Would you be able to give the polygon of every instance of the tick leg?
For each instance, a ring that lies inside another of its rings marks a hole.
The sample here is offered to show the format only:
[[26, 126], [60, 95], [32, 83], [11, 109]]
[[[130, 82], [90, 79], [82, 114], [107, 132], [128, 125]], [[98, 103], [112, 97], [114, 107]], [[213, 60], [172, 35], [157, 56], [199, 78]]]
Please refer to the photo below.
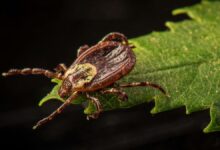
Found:
[[61, 72], [64, 73], [67, 71], [67, 68], [65, 64], [61, 63], [57, 65], [56, 68], [54, 68], [55, 71], [59, 73]]
[[127, 94], [119, 89], [113, 88], [105, 90], [103, 90], [99, 91], [103, 94], [116, 94], [120, 100], [125, 101], [129, 100], [128, 99], [128, 98]]
[[7, 76], [22, 75], [41, 75], [45, 76], [49, 78], [54, 78], [61, 79], [62, 81], [63, 77], [60, 73], [55, 73], [51, 71], [39, 68], [25, 68], [23, 69], [10, 69], [8, 72], [2, 73], [2, 76], [7, 77]]
[[87, 93], [86, 92], [86, 96], [90, 101], [91, 99], [91, 101], [95, 106], [97, 111], [93, 114], [87, 116], [87, 120], [91, 119], [89, 118], [96, 119], [100, 116], [99, 115], [103, 110], [102, 106], [98, 98], [91, 96]]
[[77, 97], [78, 93], [76, 92], [74, 92], [61, 106], [47, 117], [46, 117], [39, 121], [38, 120], [37, 124], [32, 128], [35, 129], [44, 124], [48, 122], [49, 121], [50, 121], [56, 116], [62, 112], [68, 105], [70, 105], [73, 100]]
[[109, 41], [114, 41], [123, 42], [127, 45], [128, 45], [128, 41], [126, 37], [127, 36], [125, 36], [122, 34], [117, 32], [113, 32], [108, 34], [102, 39], [102, 42]]
[[84, 52], [88, 49], [89, 49], [89, 46], [88, 45], [84, 45], [80, 47], [79, 48], [77, 52], [77, 57], [78, 57]]
[[159, 85], [153, 83], [147, 82], [131, 82], [133, 83], [121, 84], [118, 86], [123, 87], [129, 87], [144, 86], [149, 86], [159, 90], [164, 94], [167, 95], [164, 89]]

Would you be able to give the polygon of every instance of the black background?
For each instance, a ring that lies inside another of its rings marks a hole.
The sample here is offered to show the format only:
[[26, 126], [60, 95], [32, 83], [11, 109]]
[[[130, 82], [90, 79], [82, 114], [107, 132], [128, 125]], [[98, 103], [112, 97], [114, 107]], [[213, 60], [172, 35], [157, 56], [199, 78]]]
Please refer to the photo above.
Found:
[[[34, 149], [92, 149], [96, 150], [115, 149], [220, 149], [220, 133], [203, 134], [202, 129], [206, 126], [209, 121], [209, 111], [203, 111], [187, 116], [184, 108], [163, 113], [152, 116], [149, 112], [153, 106], [153, 103], [140, 105], [127, 110], [116, 110], [104, 113], [98, 120], [88, 121], [86, 120], [81, 106], [72, 106], [66, 109], [62, 115], [38, 130], [33, 131], [32, 127], [38, 120], [47, 115], [59, 106], [61, 102], [53, 101], [46, 103], [41, 109], [37, 105], [38, 101], [49, 92], [53, 85], [48, 79], [39, 76], [25, 77], [20, 76], [11, 78], [0, 78], [1, 92], [0, 101], [0, 134], [1, 138], [0, 142], [1, 146], [7, 146], [7, 149], [13, 148]], [[96, 43], [106, 34], [113, 31], [118, 31], [124, 33], [129, 38], [135, 37], [149, 33], [153, 31], [160, 31], [167, 30], [163, 23], [167, 20], [172, 21], [180, 21], [184, 19], [190, 19], [184, 15], [173, 17], [170, 10], [181, 7], [196, 4], [200, 0], [194, 0], [190, 1], [186, 0], [153, 0], [149, 1], [131, 0], [52, 0], [45, 1], [33, 0], [8, 0], [1, 4], [1, 43], [0, 47], [1, 53], [1, 72], [5, 71], [11, 68], [36, 67], [42, 67], [50, 69], [54, 68], [58, 63], [63, 62], [69, 65], [74, 61], [77, 49], [80, 45], [87, 44], [91, 45]]]

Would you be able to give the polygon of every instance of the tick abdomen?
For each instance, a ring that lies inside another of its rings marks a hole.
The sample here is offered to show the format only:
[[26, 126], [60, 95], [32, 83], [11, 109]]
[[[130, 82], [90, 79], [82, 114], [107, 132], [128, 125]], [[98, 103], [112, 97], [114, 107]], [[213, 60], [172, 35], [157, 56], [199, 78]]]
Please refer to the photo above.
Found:
[[112, 84], [123, 76], [129, 73], [132, 69], [135, 63], [135, 56], [131, 49], [128, 45], [125, 45], [117, 42], [107, 41], [109, 42], [104, 42], [96, 45], [90, 48], [79, 56], [74, 63], [70, 67], [70, 68], [74, 68], [75, 64], [82, 64], [89, 63], [95, 66], [97, 70], [97, 74], [91, 82], [87, 84], [83, 91], [94, 91], [105, 87]]

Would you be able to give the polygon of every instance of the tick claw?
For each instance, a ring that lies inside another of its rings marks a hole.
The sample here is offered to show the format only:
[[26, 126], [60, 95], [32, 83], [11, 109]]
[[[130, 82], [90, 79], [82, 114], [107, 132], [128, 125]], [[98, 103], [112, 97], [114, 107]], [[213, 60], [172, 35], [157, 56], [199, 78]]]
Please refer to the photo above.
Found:
[[2, 76], [5, 77], [7, 76], [7, 73], [2, 73]]
[[34, 130], [36, 130], [38, 126], [36, 125], [31, 128]]

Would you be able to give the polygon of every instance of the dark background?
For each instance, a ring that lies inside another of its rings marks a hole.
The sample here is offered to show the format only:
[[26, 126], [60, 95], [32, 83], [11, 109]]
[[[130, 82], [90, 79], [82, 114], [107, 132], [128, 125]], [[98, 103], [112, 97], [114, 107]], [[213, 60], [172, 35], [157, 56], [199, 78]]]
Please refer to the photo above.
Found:
[[[35, 149], [92, 149], [96, 150], [119, 149], [207, 149], [220, 149], [220, 133], [203, 134], [202, 129], [206, 126], [209, 121], [209, 111], [203, 111], [187, 116], [184, 108], [177, 109], [152, 116], [149, 112], [153, 106], [153, 103], [140, 105], [127, 110], [116, 110], [104, 113], [98, 120], [88, 121], [86, 119], [81, 106], [72, 106], [66, 109], [62, 115], [38, 130], [33, 131], [32, 127], [38, 120], [47, 115], [59, 106], [61, 102], [53, 101], [46, 103], [41, 109], [37, 105], [38, 101], [49, 92], [53, 85], [48, 79], [39, 76], [25, 77], [20, 76], [12, 78], [0, 78], [1, 92], [0, 101], [0, 141], [1, 147], [6, 145], [8, 149], [12, 148]], [[70, 65], [75, 58], [77, 48], [81, 45], [86, 44], [92, 45], [98, 41], [106, 34], [113, 31], [119, 31], [131, 38], [150, 33], [153, 31], [160, 31], [167, 30], [163, 23], [167, 20], [172, 21], [180, 21], [184, 19], [190, 19], [184, 15], [173, 17], [170, 10], [181, 7], [196, 4], [200, 0], [194, 0], [190, 1], [186, 0], [147, 0], [143, 1], [137, 0], [52, 0], [45, 1], [33, 0], [8, 0], [1, 3], [1, 17], [0, 34], [2, 38], [0, 46], [1, 54], [1, 68], [0, 72], [6, 71], [10, 68], [37, 67], [42, 67], [50, 69], [54, 68], [58, 63], [63, 62]]]

